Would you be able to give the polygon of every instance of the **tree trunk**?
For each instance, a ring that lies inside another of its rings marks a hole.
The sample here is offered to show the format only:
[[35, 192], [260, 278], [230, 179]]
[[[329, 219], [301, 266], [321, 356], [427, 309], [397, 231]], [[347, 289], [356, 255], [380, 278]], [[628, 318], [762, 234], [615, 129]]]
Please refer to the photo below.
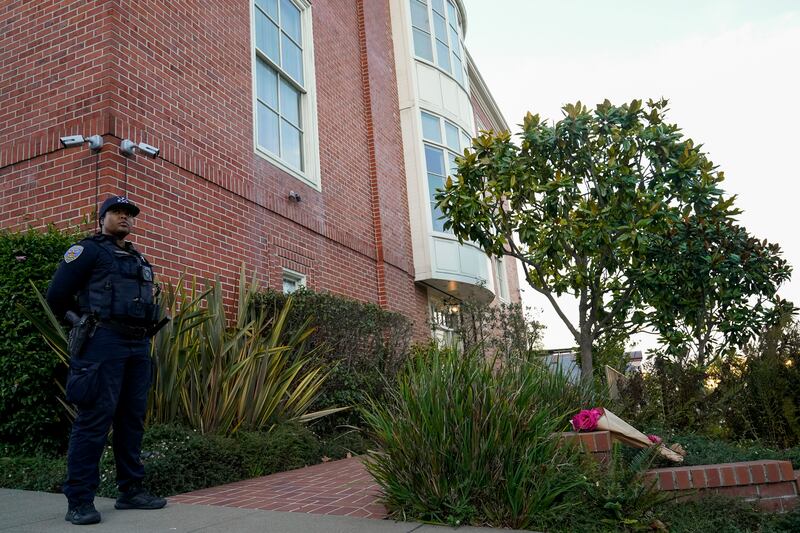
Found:
[[592, 341], [592, 337], [590, 332], [582, 331], [580, 341], [581, 379], [583, 384], [591, 387], [593, 379]]

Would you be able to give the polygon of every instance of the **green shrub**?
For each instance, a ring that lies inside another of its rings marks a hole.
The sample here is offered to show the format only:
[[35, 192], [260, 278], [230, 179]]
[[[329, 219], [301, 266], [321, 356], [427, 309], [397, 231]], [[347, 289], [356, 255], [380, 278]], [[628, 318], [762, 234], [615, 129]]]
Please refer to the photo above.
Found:
[[243, 269], [239, 284], [236, 320], [231, 323], [226, 315], [222, 285], [218, 280], [201, 293], [196, 283], [187, 289], [181, 281], [176, 288], [170, 284], [162, 297], [162, 312], [175, 318], [161, 331], [152, 344], [156, 369], [148, 416], [150, 423], [185, 423], [202, 432], [229, 435], [241, 429], [254, 430], [269, 430], [273, 425], [313, 417], [318, 413], [308, 413], [330, 372], [316, 354], [319, 348], [307, 349], [307, 340], [311, 332], [308, 319], [290, 331], [285, 328], [292, 306], [292, 298], [286, 299], [276, 314], [268, 314], [255, 304], [258, 288], [254, 281], [248, 284]]
[[720, 371], [719, 390], [730, 391], [728, 395], [732, 401], [725, 403], [722, 413], [729, 434], [737, 438], [757, 439], [774, 446], [785, 447], [800, 445], [800, 324], [787, 314], [780, 324], [763, 332], [758, 341], [745, 346], [742, 357], [723, 365]]
[[64, 380], [67, 371], [58, 364], [58, 358], [45, 343], [32, 323], [20, 314], [17, 303], [43, 319], [44, 315], [31, 285], [31, 280], [43, 294], [61, 258], [68, 246], [82, 237], [75, 232], [62, 232], [51, 226], [45, 233], [33, 230], [14, 233], [0, 230], [0, 328], [0, 441], [14, 445], [22, 452], [51, 451], [62, 449], [67, 441], [69, 424], [63, 408], [57, 401], [55, 380]]
[[243, 461], [243, 467], [248, 477], [257, 477], [283, 471], [290, 470], [318, 463], [322, 455], [320, 443], [311, 431], [302, 425], [289, 423], [277, 427], [268, 433], [258, 432], [239, 432], [236, 437], [240, 448]]
[[[365, 394], [375, 398], [383, 397], [385, 384], [391, 382], [408, 354], [411, 326], [410, 321], [401, 314], [384, 310], [373, 304], [360, 302], [327, 293], [317, 293], [304, 288], [292, 294], [293, 305], [284, 325], [288, 335], [294, 333], [311, 318], [310, 326], [315, 328], [307, 343], [308, 348], [323, 348], [320, 357], [324, 363], [335, 366], [322, 388], [319, 396], [312, 408], [318, 410], [361, 404]], [[316, 426], [317, 431], [322, 434], [335, 432], [334, 428], [339, 425], [361, 425], [361, 419], [356, 408], [320, 421]], [[269, 290], [258, 295], [258, 303], [271, 317], [284, 306], [287, 295]]]
[[[167, 496], [319, 463], [321, 459], [321, 445], [311, 431], [298, 424], [279, 425], [270, 432], [240, 432], [234, 437], [206, 435], [182, 427], [165, 425], [150, 427], [144, 433], [142, 459], [145, 468], [145, 485], [156, 494]], [[59, 492], [66, 475], [66, 459], [39, 455], [31, 457], [0, 457], [0, 487], [53, 492]], [[112, 448], [108, 444], [101, 459], [98, 496], [117, 497], [115, 468]]]
[[798, 524], [797, 520], [800, 516], [797, 512], [783, 516], [759, 511], [753, 504], [742, 500], [716, 496], [710, 496], [694, 500], [665, 504], [654, 509], [655, 513], [669, 529], [670, 533], [688, 533], [711, 532], [738, 533], [754, 532], [773, 533], [786, 533], [799, 531], [791, 528]]
[[372, 400], [362, 411], [370, 433], [380, 448], [380, 452], [371, 452], [368, 468], [384, 492], [386, 505], [393, 517], [451, 524], [487, 524], [497, 527], [527, 528], [552, 522], [576, 504], [570, 495], [584, 484], [583, 477], [575, 467], [578, 451], [573, 446], [560, 446], [553, 433], [566, 429], [567, 415], [574, 411], [571, 398], [563, 392], [570, 387], [565, 377], [550, 372], [535, 362], [521, 361], [495, 368], [492, 362], [473, 352], [461, 353], [432, 347], [414, 355], [398, 378], [397, 386], [382, 400]]
[[374, 448], [374, 444], [369, 441], [360, 431], [351, 429], [332, 434], [325, 435], [322, 443], [322, 455], [331, 459], [341, 459], [347, 457], [347, 454], [356, 455], [360, 455], [366, 453], [370, 448]]
[[[770, 459], [791, 461], [794, 469], [800, 469], [800, 447], [781, 449], [767, 446], [757, 441], [746, 441], [732, 442], [719, 438], [688, 432], [679, 432], [650, 427], [646, 428], [646, 432], [656, 434], [664, 438], [667, 443], [680, 443], [687, 453], [683, 465], [687, 466]], [[659, 459], [658, 466], [673, 466], [666, 461]]]
[[[652, 508], [675, 498], [674, 494], [658, 491], [652, 481], [648, 482], [645, 478], [645, 474], [653, 464], [657, 453], [657, 448], [650, 448], [639, 451], [628, 461], [622, 453], [623, 446], [615, 443], [610, 461], [603, 465], [589, 463], [583, 467], [590, 473], [590, 482], [586, 486], [587, 508], [594, 509], [590, 521], [600, 527], [607, 527], [615, 531], [647, 529], [655, 519]], [[572, 518], [581, 525], [577, 529], [586, 530], [589, 524], [583, 523], [586, 516], [582, 513]]]
[[51, 492], [60, 492], [62, 484], [66, 476], [66, 460], [62, 458], [54, 458], [40, 455], [31, 457], [0, 457], [0, 487], [24, 490]]

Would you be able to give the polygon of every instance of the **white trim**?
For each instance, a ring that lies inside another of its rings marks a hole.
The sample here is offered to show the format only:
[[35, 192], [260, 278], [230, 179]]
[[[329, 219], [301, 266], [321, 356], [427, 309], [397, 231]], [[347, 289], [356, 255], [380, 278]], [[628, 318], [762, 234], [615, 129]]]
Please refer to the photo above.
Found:
[[[306, 282], [307, 276], [299, 272], [286, 268], [282, 268], [282, 283], [288, 280], [295, 283], [297, 288], [295, 290], [306, 286]], [[291, 293], [286, 293], [282, 286], [282, 290], [284, 294], [289, 294]]]
[[499, 300], [504, 303], [510, 302], [510, 294], [508, 280], [508, 273], [506, 269], [506, 264], [503, 257], [495, 257], [494, 262], [496, 282], [496, 294]]
[[302, 36], [302, 56], [305, 93], [302, 95], [301, 116], [303, 127], [303, 160], [305, 171], [294, 168], [275, 155], [259, 148], [258, 143], [257, 59], [256, 48], [255, 0], [250, 0], [251, 58], [251, 91], [253, 135], [253, 148], [255, 154], [318, 191], [322, 191], [319, 150], [314, 49], [313, 44], [312, 3], [308, 0], [291, 0], [301, 12]]

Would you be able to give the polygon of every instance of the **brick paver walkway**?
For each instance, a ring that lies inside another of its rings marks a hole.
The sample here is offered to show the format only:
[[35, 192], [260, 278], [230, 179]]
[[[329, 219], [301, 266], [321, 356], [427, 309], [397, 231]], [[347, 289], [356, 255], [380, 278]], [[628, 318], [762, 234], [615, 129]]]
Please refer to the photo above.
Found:
[[200, 490], [168, 498], [171, 503], [213, 505], [231, 507], [317, 514], [340, 515], [381, 519], [386, 517], [386, 509], [378, 502], [379, 488], [363, 466], [361, 458], [354, 457], [267, 476]]

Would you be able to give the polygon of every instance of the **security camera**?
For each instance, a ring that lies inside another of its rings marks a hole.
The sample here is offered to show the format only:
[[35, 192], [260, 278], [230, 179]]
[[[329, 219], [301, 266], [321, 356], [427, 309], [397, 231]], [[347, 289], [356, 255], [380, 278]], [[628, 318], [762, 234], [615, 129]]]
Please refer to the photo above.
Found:
[[138, 145], [138, 149], [147, 155], [154, 158], [158, 156], [160, 149], [148, 144], [142, 142]]
[[122, 154], [128, 156], [134, 156], [134, 148], [137, 146], [133, 142], [127, 139], [121, 141], [119, 149]]
[[85, 140], [88, 143], [91, 150], [100, 150], [104, 144], [102, 136], [98, 135], [94, 135], [89, 137]]
[[70, 136], [60, 137], [60, 142], [65, 148], [79, 146], [81, 145], [86, 141], [82, 135], [72, 135]]

